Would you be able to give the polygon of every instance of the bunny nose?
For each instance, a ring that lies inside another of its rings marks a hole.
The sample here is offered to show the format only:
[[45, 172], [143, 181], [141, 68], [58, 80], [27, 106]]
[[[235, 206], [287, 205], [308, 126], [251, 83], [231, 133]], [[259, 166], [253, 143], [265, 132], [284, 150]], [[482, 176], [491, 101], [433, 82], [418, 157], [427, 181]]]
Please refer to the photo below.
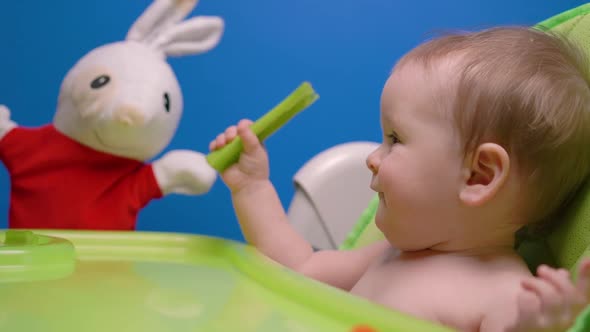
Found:
[[114, 115], [114, 119], [119, 122], [125, 125], [130, 126], [140, 126], [144, 124], [146, 120], [144, 114], [139, 111], [136, 107], [128, 105], [121, 105], [115, 109]]

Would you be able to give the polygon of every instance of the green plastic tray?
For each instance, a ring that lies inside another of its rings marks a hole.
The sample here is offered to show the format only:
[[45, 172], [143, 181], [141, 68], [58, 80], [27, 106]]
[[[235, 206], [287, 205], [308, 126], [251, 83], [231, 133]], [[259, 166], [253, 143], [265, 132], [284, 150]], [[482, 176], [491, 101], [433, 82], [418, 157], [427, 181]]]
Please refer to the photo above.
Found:
[[252, 248], [237, 242], [202, 236], [167, 233], [124, 232], [54, 231], [11, 231], [0, 231], [0, 331], [101, 331], [155, 332], [172, 331], [282, 331], [342, 331], [353, 332], [358, 326], [370, 326], [375, 331], [450, 331], [445, 328], [398, 313], [298, 275], [282, 267], [259, 254]]

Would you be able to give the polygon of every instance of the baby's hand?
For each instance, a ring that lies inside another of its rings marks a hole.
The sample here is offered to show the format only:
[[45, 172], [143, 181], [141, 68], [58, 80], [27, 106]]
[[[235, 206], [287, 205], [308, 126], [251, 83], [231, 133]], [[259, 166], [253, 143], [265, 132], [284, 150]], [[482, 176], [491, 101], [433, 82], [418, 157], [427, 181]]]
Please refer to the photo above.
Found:
[[243, 150], [240, 156], [238, 163], [227, 168], [221, 175], [222, 179], [230, 189], [234, 193], [261, 181], [267, 181], [269, 177], [269, 168], [268, 157], [266, 152], [258, 138], [251, 129], [252, 121], [248, 120], [241, 120], [237, 126], [231, 126], [226, 129], [224, 133], [219, 134], [216, 139], [211, 142], [209, 146], [210, 150], [216, 150], [226, 145], [238, 136], [241, 138], [243, 145]]
[[572, 326], [577, 316], [588, 303], [589, 298], [590, 274], [590, 259], [585, 259], [580, 265], [577, 283], [574, 285], [567, 270], [563, 269], [555, 269], [542, 264], [538, 269], [536, 277], [531, 277], [522, 281], [522, 290], [518, 298], [518, 318], [516, 327], [509, 331], [537, 331], [550, 332], [565, 331]]

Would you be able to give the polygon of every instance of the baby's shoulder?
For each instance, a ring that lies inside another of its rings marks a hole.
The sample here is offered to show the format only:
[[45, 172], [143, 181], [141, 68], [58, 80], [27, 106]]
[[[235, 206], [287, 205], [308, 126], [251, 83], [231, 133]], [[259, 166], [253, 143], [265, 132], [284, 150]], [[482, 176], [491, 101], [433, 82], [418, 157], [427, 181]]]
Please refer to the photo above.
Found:
[[497, 312], [499, 308], [505, 308], [505, 313], [509, 313], [513, 310], [509, 307], [517, 304], [517, 297], [520, 290], [520, 282], [530, 274], [524, 265], [516, 260], [512, 262], [508, 261], [497, 262], [491, 261], [476, 261], [472, 262], [459, 260], [451, 258], [444, 264], [434, 264], [437, 268], [431, 271], [432, 276], [437, 282], [432, 285], [433, 293], [437, 295], [432, 297], [436, 315], [441, 322], [454, 326], [463, 326], [467, 330], [479, 325], [492, 312]]
[[521, 259], [508, 257], [509, 258], [489, 259], [485, 258], [472, 260], [468, 259], [463, 260], [451, 258], [445, 265], [438, 265], [439, 269], [436, 273], [442, 278], [447, 278], [450, 284], [460, 285], [466, 291], [465, 297], [477, 297], [477, 301], [481, 303], [503, 301], [516, 295], [520, 289], [521, 280], [531, 275], [527, 267]]

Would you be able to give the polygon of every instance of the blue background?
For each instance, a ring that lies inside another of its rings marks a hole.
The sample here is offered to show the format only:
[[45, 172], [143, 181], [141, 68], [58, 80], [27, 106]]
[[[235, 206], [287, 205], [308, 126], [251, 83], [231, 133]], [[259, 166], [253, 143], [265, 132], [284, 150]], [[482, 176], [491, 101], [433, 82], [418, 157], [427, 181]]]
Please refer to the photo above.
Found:
[[[309, 80], [321, 97], [312, 107], [299, 115], [273, 136], [266, 143], [271, 159], [271, 176], [286, 207], [293, 194], [292, 177], [303, 163], [322, 150], [342, 142], [354, 140], [380, 140], [378, 116], [380, 90], [394, 62], [405, 52], [438, 31], [453, 29], [478, 29], [501, 24], [531, 25], [560, 12], [581, 5], [585, 1], [563, 0], [451, 0], [447, 1], [433, 0], [398, 1], [390, 0], [259, 0], [251, 1], [225, 0], [201, 0], [192, 15], [219, 15], [225, 19], [226, 29], [220, 45], [208, 54], [170, 59], [184, 93], [185, 111], [176, 135], [168, 149], [189, 148], [206, 152], [210, 140], [229, 125], [244, 117], [257, 118], [273, 106], [304, 80]], [[0, 102], [11, 109], [13, 119], [22, 126], [35, 126], [49, 123], [53, 117], [60, 83], [67, 70], [86, 52], [99, 45], [123, 39], [129, 27], [149, 4], [148, 0], [105, 0], [97, 1], [60, 0], [56, 1], [2, 1], [0, 9]], [[192, 197], [172, 195], [153, 202], [141, 212], [137, 229], [207, 234], [241, 240], [242, 236], [233, 212], [227, 187], [219, 180], [207, 195]], [[10, 184], [6, 171], [0, 170], [0, 228], [6, 227]]]

